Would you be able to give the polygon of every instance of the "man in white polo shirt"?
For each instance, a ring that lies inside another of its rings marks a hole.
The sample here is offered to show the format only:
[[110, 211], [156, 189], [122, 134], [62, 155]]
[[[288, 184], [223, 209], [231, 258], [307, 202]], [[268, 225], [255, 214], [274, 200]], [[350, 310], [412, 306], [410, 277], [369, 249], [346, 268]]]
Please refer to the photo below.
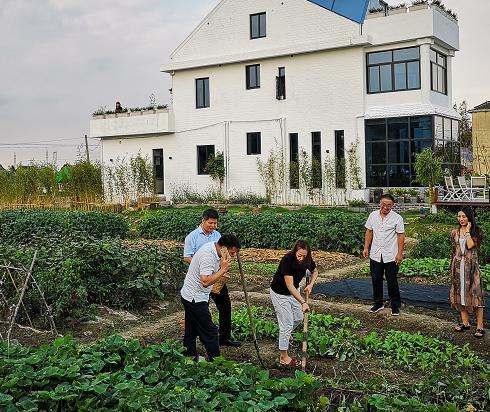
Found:
[[240, 241], [233, 235], [224, 235], [216, 242], [209, 242], [200, 247], [192, 259], [181, 290], [181, 300], [184, 306], [185, 314], [185, 328], [183, 345], [186, 349], [185, 355], [197, 358], [196, 338], [199, 337], [205, 348], [210, 360], [220, 355], [218, 329], [213, 323], [209, 309], [209, 296], [213, 285], [227, 272], [231, 265], [231, 261], [224, 258], [221, 249], [225, 247], [232, 258], [240, 248]]
[[405, 239], [403, 218], [398, 214], [392, 210], [394, 203], [394, 199], [390, 194], [385, 194], [381, 197], [380, 206], [380, 210], [373, 211], [370, 215], [365, 225], [366, 229], [363, 256], [365, 258], [370, 258], [370, 268], [372, 279], [374, 304], [370, 310], [373, 314], [384, 308], [383, 301], [383, 276], [386, 276], [388, 290], [391, 306], [391, 312], [393, 316], [399, 316], [401, 301], [397, 277], [398, 269], [403, 259], [403, 252]]

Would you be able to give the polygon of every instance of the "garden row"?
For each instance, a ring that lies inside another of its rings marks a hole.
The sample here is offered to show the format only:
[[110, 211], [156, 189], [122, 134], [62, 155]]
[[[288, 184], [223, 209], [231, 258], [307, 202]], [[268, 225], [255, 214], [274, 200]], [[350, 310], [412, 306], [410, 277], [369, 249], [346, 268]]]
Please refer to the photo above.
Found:
[[[263, 212], [259, 214], [247, 213], [237, 213], [219, 216], [219, 230], [222, 234], [227, 233], [233, 233], [240, 239], [244, 247], [276, 249], [289, 249], [299, 239], [307, 240], [314, 249], [343, 252], [353, 254], [359, 254], [362, 249], [365, 229], [364, 224], [367, 217], [365, 214], [357, 214], [349, 213], [338, 210], [330, 210], [321, 214], [299, 213], [281, 213]], [[187, 234], [196, 228], [201, 219], [202, 211], [196, 210], [176, 210], [146, 214], [138, 226], [138, 233], [141, 237], [152, 239], [170, 240], [183, 242]]]
[[[416, 333], [397, 331], [382, 332], [372, 331], [368, 333], [359, 330], [361, 325], [359, 321], [349, 316], [339, 317], [312, 312], [309, 317], [308, 353], [310, 357], [336, 359], [346, 364], [340, 369], [347, 369], [356, 364], [351, 373], [361, 365], [369, 364], [368, 359], [381, 359], [383, 367], [388, 370], [416, 374], [415, 383], [409, 385], [398, 382], [398, 386], [390, 387], [383, 378], [383, 383], [361, 382], [349, 375], [347, 381], [340, 384], [340, 388], [358, 390], [362, 393], [368, 393], [374, 397], [377, 391], [390, 396], [390, 391], [419, 404], [419, 408], [398, 405], [400, 410], [460, 410], [470, 403], [482, 411], [490, 405], [490, 366], [487, 360], [472, 352], [467, 345], [461, 347], [446, 341]], [[271, 309], [262, 307], [253, 307], [257, 338], [277, 339], [279, 330]], [[250, 323], [246, 309], [233, 312], [232, 321], [233, 334], [237, 339], [251, 340]], [[296, 332], [293, 337], [298, 344], [302, 341], [304, 335], [300, 332]], [[438, 403], [442, 409], [431, 408], [427, 404]], [[335, 379], [326, 378], [330, 385], [335, 385]], [[371, 410], [398, 410], [394, 409], [374, 408]], [[384, 372], [376, 366], [378, 374]], [[378, 400], [385, 402], [386, 398]]]

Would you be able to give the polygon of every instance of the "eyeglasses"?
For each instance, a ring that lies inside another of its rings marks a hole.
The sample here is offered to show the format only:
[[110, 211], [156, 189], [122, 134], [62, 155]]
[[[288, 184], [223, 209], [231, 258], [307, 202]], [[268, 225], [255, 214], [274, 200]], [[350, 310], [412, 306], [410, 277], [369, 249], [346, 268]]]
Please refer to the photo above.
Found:
[[392, 209], [393, 205], [389, 205], [382, 203], [379, 205], [383, 208], [388, 209]]

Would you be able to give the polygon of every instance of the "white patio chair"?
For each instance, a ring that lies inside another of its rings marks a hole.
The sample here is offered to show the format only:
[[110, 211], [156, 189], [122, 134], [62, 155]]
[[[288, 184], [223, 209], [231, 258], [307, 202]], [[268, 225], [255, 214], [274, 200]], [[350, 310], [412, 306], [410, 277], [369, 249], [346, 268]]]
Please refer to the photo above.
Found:
[[464, 176], [457, 176], [458, 185], [461, 190], [461, 197], [467, 200], [471, 200], [472, 194], [471, 188], [469, 187], [468, 186], [466, 180]]
[[442, 200], [445, 201], [459, 201], [463, 200], [462, 197], [462, 189], [460, 188], [456, 188], [454, 185], [452, 176], [445, 176], [444, 178], [446, 189], [446, 193]]
[[[485, 201], [486, 197], [487, 184], [486, 177], [484, 176], [471, 176], [471, 195], [473, 200], [481, 200]], [[480, 193], [482, 193], [482, 197], [478, 197]]]

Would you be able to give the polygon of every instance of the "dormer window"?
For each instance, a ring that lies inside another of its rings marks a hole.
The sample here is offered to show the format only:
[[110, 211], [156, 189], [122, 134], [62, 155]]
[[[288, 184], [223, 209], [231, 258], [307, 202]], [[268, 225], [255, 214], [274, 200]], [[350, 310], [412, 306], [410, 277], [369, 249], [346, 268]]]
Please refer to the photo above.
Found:
[[250, 15], [250, 38], [253, 39], [266, 37], [266, 12], [259, 13]]

